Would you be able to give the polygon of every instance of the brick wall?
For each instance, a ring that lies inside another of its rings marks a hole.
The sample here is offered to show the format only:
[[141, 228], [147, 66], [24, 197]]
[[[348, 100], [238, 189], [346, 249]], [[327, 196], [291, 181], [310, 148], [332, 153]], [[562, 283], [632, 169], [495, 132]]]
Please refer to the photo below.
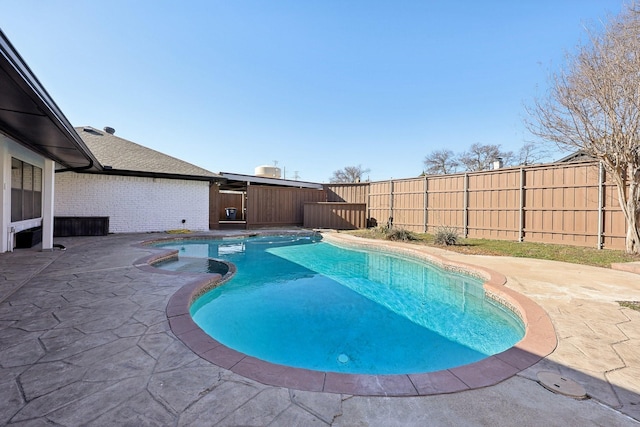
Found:
[[[55, 175], [55, 197], [54, 216], [109, 216], [109, 233], [165, 231], [186, 228], [193, 231], [209, 230], [209, 182], [135, 177], [82, 174], [66, 172]], [[187, 220], [183, 226], [182, 219]]]

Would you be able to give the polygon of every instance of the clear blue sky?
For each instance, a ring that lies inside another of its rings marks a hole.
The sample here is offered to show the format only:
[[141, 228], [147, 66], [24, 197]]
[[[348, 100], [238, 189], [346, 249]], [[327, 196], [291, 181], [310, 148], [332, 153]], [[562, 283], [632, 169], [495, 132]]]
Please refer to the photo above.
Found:
[[418, 1], [272, 0], [238, 1], [96, 0], [0, 0], [0, 26], [74, 126], [114, 127], [117, 135], [216, 172], [252, 174], [256, 166], [277, 162], [290, 179], [296, 170], [301, 180], [327, 182], [334, 170], [358, 164], [370, 169], [371, 181], [416, 176], [422, 172], [424, 156], [444, 147], [460, 153], [474, 143], [495, 144], [516, 152], [530, 137], [523, 126], [524, 106], [546, 90], [549, 75], [585, 36], [584, 28], [620, 11], [624, 0], [422, 0]]

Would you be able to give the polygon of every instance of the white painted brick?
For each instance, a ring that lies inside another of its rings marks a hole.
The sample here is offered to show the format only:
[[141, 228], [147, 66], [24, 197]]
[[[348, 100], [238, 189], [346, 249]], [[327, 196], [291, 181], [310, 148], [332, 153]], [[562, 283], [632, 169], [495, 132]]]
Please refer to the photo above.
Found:
[[[185, 228], [194, 231], [208, 230], [209, 218], [209, 182], [152, 178], [81, 174], [66, 172], [55, 175], [55, 197], [54, 216], [109, 216], [109, 232], [114, 233], [163, 231]], [[182, 219], [187, 220], [183, 226]]]

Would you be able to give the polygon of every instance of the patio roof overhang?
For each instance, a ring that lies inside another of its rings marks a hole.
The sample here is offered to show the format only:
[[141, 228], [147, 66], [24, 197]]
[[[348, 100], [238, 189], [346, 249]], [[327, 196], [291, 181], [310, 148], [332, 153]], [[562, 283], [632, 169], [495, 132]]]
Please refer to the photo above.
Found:
[[0, 29], [0, 132], [33, 151], [38, 153], [69, 169], [100, 171], [102, 167], [80, 138], [75, 130], [2, 31]]
[[323, 189], [323, 185], [316, 183], [302, 181], [290, 180], [276, 178], [260, 177], [252, 175], [235, 174], [224, 172], [219, 172], [219, 174], [223, 179], [221, 182], [220, 189], [227, 191], [246, 191], [247, 186], [252, 184], [272, 186], [301, 188]]

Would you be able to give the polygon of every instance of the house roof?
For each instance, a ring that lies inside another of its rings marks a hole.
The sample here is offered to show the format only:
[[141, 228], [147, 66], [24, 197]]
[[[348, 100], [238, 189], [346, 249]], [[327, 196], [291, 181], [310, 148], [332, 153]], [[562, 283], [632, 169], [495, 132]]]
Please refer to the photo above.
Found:
[[220, 172], [219, 175], [226, 180], [222, 182], [221, 190], [244, 191], [247, 185], [255, 184], [284, 187], [308, 188], [315, 189], [324, 189], [322, 184], [303, 181], [281, 179], [279, 178], [261, 177], [253, 175], [247, 175], [224, 172]]
[[556, 161], [556, 163], [567, 163], [576, 162], [591, 161], [595, 160], [595, 158], [583, 150], [579, 150], [566, 156]]
[[177, 177], [198, 180], [210, 180], [221, 177], [219, 175], [184, 161], [119, 137], [111, 133], [88, 126], [75, 128], [86, 145], [104, 167], [104, 173], [124, 175], [166, 177]]
[[0, 131], [22, 145], [52, 160], [66, 168], [77, 168], [96, 171], [100, 170], [100, 165], [42, 85], [2, 31], [0, 29]]

